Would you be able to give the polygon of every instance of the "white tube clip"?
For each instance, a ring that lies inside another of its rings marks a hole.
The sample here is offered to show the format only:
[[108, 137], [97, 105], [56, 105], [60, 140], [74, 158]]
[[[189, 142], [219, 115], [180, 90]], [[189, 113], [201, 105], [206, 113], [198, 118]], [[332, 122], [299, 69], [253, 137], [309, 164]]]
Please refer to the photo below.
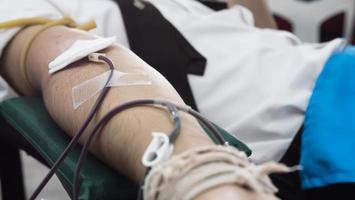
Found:
[[153, 137], [151, 142], [144, 153], [143, 157], [142, 158], [142, 162], [145, 167], [152, 167], [165, 160], [170, 157], [173, 151], [173, 145], [170, 144], [169, 138], [166, 134], [159, 132], [153, 132], [152, 135]]

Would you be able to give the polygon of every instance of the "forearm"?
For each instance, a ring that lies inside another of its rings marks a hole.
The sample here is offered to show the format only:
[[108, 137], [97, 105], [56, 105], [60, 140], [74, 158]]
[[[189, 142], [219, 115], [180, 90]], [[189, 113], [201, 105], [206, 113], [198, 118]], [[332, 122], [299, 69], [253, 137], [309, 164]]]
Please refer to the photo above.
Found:
[[228, 5], [231, 6], [236, 5], [234, 4], [239, 4], [246, 7], [253, 13], [256, 27], [263, 28], [270, 28], [274, 29], [277, 28], [276, 22], [275, 21], [271, 13], [265, 0], [228, 0]]
[[[53, 75], [48, 75], [48, 63], [68, 47], [77, 39], [88, 39], [93, 37], [85, 32], [61, 27], [54, 27], [39, 35], [29, 51], [27, 65], [28, 77], [35, 90], [41, 92], [48, 111], [61, 128], [71, 135], [80, 127], [93, 104], [95, 99], [89, 101], [74, 111], [72, 104], [71, 91], [74, 86], [107, 70], [107, 66], [89, 62], [84, 59], [73, 64], [68, 68]], [[151, 131], [169, 132], [172, 127], [169, 117], [164, 111], [153, 108], [141, 107], [127, 111], [113, 119], [102, 132], [102, 136], [97, 139], [94, 145], [94, 153], [117, 169], [137, 180], [142, 177], [142, 166], [139, 160], [151, 138]], [[121, 103], [138, 98], [156, 98], [168, 100], [183, 104], [182, 100], [170, 84], [157, 72], [128, 50], [118, 45], [116, 45], [105, 50], [106, 55], [112, 59], [118, 70], [125, 72], [139, 71], [149, 74], [153, 85], [145, 86], [135, 86], [115, 87], [111, 89], [99, 112], [96, 116], [96, 122], [105, 113]], [[34, 91], [27, 91], [26, 82], [19, 76], [18, 57], [24, 40], [31, 34], [32, 30], [28, 29], [18, 34], [8, 47], [4, 57], [5, 64], [3, 68], [7, 78], [21, 93], [33, 95]], [[194, 146], [211, 144], [210, 140], [203, 134], [196, 121], [183, 114], [183, 126], [182, 133], [177, 142], [176, 151], [181, 151], [189, 146]], [[199, 138], [192, 143], [193, 138]], [[120, 165], [120, 163], [127, 163], [127, 165]]]

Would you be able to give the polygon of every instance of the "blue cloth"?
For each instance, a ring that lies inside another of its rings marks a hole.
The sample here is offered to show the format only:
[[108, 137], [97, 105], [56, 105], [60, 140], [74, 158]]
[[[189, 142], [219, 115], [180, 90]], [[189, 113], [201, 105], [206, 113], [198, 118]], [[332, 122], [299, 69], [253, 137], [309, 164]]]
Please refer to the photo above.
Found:
[[307, 189], [325, 186], [331, 184], [340, 183], [355, 182], [355, 47], [350, 46], [341, 51], [334, 53], [326, 64], [317, 81], [306, 112], [301, 147], [301, 159], [300, 163], [303, 168], [301, 172], [302, 188]]

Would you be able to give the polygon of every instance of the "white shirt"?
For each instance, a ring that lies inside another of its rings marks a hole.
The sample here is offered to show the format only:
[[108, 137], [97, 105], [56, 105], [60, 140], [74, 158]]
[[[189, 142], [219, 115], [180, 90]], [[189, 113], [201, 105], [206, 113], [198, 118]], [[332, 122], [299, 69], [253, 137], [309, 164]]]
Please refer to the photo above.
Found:
[[[192, 89], [194, 97], [201, 113], [224, 128], [250, 146], [253, 151], [252, 159], [258, 163], [271, 160], [279, 160], [284, 153], [303, 122], [305, 111], [316, 80], [325, 63], [334, 50], [341, 47], [344, 41], [337, 39], [325, 44], [305, 44], [300, 41], [292, 34], [282, 31], [255, 28], [252, 13], [242, 6], [234, 6], [233, 8], [216, 12], [193, 0], [150, 0], [164, 16], [169, 21], [178, 29], [197, 51], [207, 58], [207, 64], [204, 76], [189, 75], [188, 79]], [[120, 43], [128, 46], [127, 36], [124, 27], [120, 11], [116, 4], [107, 0], [31, 0], [31, 4], [27, 5], [25, 0], [2, 0], [0, 8], [0, 21], [39, 15], [57, 18], [61, 15], [68, 14], [79, 23], [94, 19], [99, 27], [91, 32], [103, 36], [117, 36]], [[9, 40], [19, 29], [0, 31], [0, 52]], [[0, 92], [11, 90], [0, 79]], [[7, 95], [0, 97], [5, 99]]]

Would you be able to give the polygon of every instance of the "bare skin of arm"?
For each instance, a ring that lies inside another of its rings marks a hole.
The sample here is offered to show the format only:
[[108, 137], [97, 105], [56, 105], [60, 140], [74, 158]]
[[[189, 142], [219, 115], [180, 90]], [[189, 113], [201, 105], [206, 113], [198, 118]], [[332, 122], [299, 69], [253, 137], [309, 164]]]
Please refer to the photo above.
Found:
[[[90, 100], [74, 111], [72, 104], [71, 90], [74, 86], [109, 69], [106, 65], [89, 62], [84, 59], [72, 64], [66, 69], [52, 75], [48, 75], [48, 63], [71, 45], [76, 39], [89, 39], [94, 37], [88, 33], [59, 26], [48, 29], [39, 35], [35, 40], [29, 52], [27, 62], [27, 72], [32, 88], [26, 82], [20, 75], [19, 56], [24, 43], [37, 27], [32, 27], [22, 30], [8, 45], [1, 60], [1, 75], [6, 78], [17, 91], [24, 95], [42, 95], [48, 112], [60, 127], [72, 136], [82, 124], [93, 104], [95, 99]], [[151, 139], [151, 131], [169, 132], [172, 126], [167, 113], [159, 109], [148, 107], [139, 107], [127, 111], [113, 118], [101, 131], [100, 135], [91, 147], [91, 152], [106, 163], [126, 175], [131, 179], [137, 182], [142, 179], [144, 169], [140, 161], [144, 151]], [[158, 98], [173, 101], [179, 104], [184, 104], [181, 98], [165, 78], [135, 55], [129, 50], [117, 44], [103, 51], [115, 64], [118, 70], [128, 72], [139, 70], [149, 74], [153, 83], [149, 86], [112, 87], [94, 120], [98, 120], [106, 113], [114, 107], [124, 102], [139, 98]], [[211, 141], [203, 132], [201, 128], [193, 118], [187, 115], [182, 114], [182, 127], [181, 136], [176, 140], [174, 155], [186, 150], [200, 146], [212, 145]], [[254, 193], [234, 185], [227, 185], [212, 189], [196, 198], [196, 200], [231, 199], [276, 199], [272, 196]], [[80, 142], [83, 143], [87, 137], [87, 133]]]
[[277, 27], [276, 23], [271, 13], [265, 0], [228, 0], [228, 6], [230, 7], [235, 5], [238, 4], [246, 7], [253, 13], [255, 21], [255, 26], [261, 28], [267, 28], [276, 29]]

